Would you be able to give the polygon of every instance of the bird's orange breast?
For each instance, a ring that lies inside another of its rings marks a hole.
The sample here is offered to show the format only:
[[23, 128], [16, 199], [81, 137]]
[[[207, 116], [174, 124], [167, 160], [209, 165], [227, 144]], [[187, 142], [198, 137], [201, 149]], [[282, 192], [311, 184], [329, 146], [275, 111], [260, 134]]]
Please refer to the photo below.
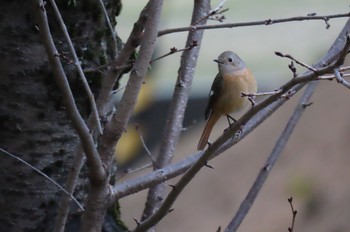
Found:
[[249, 102], [247, 97], [241, 97], [241, 92], [250, 93], [255, 93], [257, 90], [257, 85], [255, 79], [252, 74], [249, 70], [246, 69], [241, 71], [236, 71], [234, 75], [227, 75], [223, 76], [222, 89], [222, 93], [219, 97], [217, 103], [214, 107], [214, 111], [220, 112], [223, 114], [228, 114], [239, 111], [245, 107]]

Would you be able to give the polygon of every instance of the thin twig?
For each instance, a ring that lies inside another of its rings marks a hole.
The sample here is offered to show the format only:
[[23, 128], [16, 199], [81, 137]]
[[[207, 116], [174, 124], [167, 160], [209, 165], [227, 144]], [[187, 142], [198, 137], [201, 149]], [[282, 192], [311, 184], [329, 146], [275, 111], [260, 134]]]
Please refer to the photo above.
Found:
[[53, 69], [53, 74], [57, 84], [62, 94], [67, 113], [72, 121], [74, 127], [78, 134], [82, 144], [85, 153], [87, 157], [87, 161], [89, 165], [91, 174], [91, 178], [98, 180], [104, 178], [106, 173], [102, 165], [100, 157], [95, 146], [94, 141], [90, 133], [90, 131], [79, 112], [75, 103], [74, 98], [60, 60], [57, 56], [57, 50], [50, 32], [48, 21], [45, 8], [42, 0], [32, 0], [36, 6], [36, 13], [38, 17], [39, 31], [43, 40], [44, 46], [45, 46], [49, 61]]
[[289, 63], [288, 68], [292, 71], [293, 77], [294, 78], [298, 76], [296, 67], [294, 65], [294, 61], [292, 60], [290, 64]]
[[74, 196], [67, 191], [59, 184], [54, 180], [38, 169], [34, 166], [25, 161], [19, 157], [1, 148], [0, 147], [0, 151], [1, 153], [10, 157], [17, 160], [22, 163], [29, 167], [42, 176], [50, 182], [52, 183], [73, 200], [81, 210], [84, 210], [83, 206], [82, 206]]
[[226, 0], [221, 0], [221, 1], [216, 8], [215, 8], [208, 13], [210, 14], [214, 14], [223, 8], [224, 4], [225, 4]]
[[152, 64], [152, 63], [168, 56], [176, 53], [181, 52], [188, 50], [190, 50], [195, 47], [198, 46], [198, 43], [195, 39], [190, 45], [184, 48], [180, 49], [174, 48], [176, 47], [171, 48], [169, 52], [150, 61], [150, 64]]
[[100, 134], [102, 134], [102, 129], [99, 118], [99, 114], [97, 110], [95, 99], [81, 66], [73, 44], [65, 24], [63, 20], [59, 10], [55, 2], [55, 0], [50, 0], [51, 5], [53, 9], [57, 20], [68, 44], [69, 50], [73, 57], [75, 67], [76, 67], [81, 80], [82, 80], [83, 86], [88, 96], [89, 101], [91, 106], [92, 115], [94, 116], [97, 129]]
[[106, 64], [96, 67], [92, 67], [84, 69], [85, 74], [86, 73], [97, 72], [103, 72], [100, 70], [105, 69], [106, 69], [113, 65], [113, 69], [114, 71], [118, 71], [123, 69], [130, 68], [132, 67], [133, 63], [131, 64], [127, 64], [119, 66], [116, 66], [114, 65], [115, 61], [111, 61], [113, 62], [110, 62]]
[[139, 167], [137, 167], [133, 169], [127, 169], [120, 174], [118, 175], [117, 179], [118, 181], [125, 176], [130, 174], [138, 172], [145, 169], [153, 166], [152, 161], [151, 163], [147, 163]]
[[250, 93], [241, 92], [241, 96], [244, 97], [249, 97], [264, 96], [268, 96], [277, 94], [281, 92], [282, 90], [283, 89], [279, 89], [277, 90], [264, 92]]
[[[334, 74], [332, 75], [325, 75], [318, 77], [318, 80], [331, 80], [335, 79], [335, 75]], [[344, 73], [346, 74], [341, 74], [342, 78], [346, 77], [350, 77], [350, 73]]]
[[138, 125], [136, 125], [136, 130], [138, 133], [142, 144], [148, 156], [152, 163], [153, 167], [154, 170], [156, 167], [156, 162], [148, 148], [143, 138], [142, 134]]
[[[350, 17], [350, 13], [345, 13], [343, 14], [339, 14], [320, 16], [303, 16], [286, 18], [278, 19], [272, 19], [256, 21], [249, 22], [235, 23], [218, 24], [212, 25], [206, 25], [192, 26], [184, 27], [169, 29], [162, 30], [158, 32], [158, 37], [168, 34], [172, 33], [188, 31], [193, 30], [202, 30], [215, 29], [224, 28], [245, 27], [249, 26], [266, 25], [270, 25], [280, 23], [291, 22], [295, 21], [316, 20], [321, 20], [327, 22], [328, 22], [329, 19], [346, 17]], [[327, 19], [327, 21], [324, 20]]]
[[263, 167], [260, 171], [255, 181], [245, 198], [242, 202], [237, 212], [225, 230], [225, 232], [232, 232], [236, 231], [243, 220], [246, 216], [249, 211], [262, 187], [275, 163], [280, 156], [291, 135], [301, 116], [305, 109], [306, 109], [305, 104], [309, 103], [309, 101], [314, 91], [317, 86], [318, 82], [311, 82], [308, 86], [299, 102], [287, 124], [284, 130], [279, 138], [276, 143], [273, 150], [265, 163]]
[[295, 223], [296, 216], [297, 214], [297, 210], [294, 209], [293, 202], [293, 197], [289, 197], [291, 198], [288, 198], [288, 201], [290, 205], [292, 213], [292, 221], [291, 225], [288, 229], [289, 232], [293, 232]]
[[339, 70], [339, 71], [343, 72], [344, 71], [350, 70], [350, 66], [342, 66], [344, 67], [340, 67]]
[[122, 71], [121, 67], [128, 65], [129, 59], [135, 50], [140, 44], [144, 35], [144, 27], [147, 20], [146, 12], [150, 3], [149, 1], [141, 12], [138, 19], [134, 25], [132, 30], [127, 40], [122, 49], [116, 58], [111, 64], [107, 66], [108, 68], [102, 81], [99, 93], [97, 100], [97, 105], [99, 113], [101, 118], [104, 118], [107, 112], [111, 111], [110, 110], [108, 103], [110, 99], [110, 95]]
[[280, 52], [276, 51], [275, 54], [278, 56], [288, 58], [295, 62], [303, 67], [304, 67], [310, 70], [311, 71], [315, 72], [318, 70], [313, 67], [303, 62], [296, 59], [292, 56], [288, 54], [284, 54]]
[[209, 16], [211, 17], [208, 17], [208, 20], [219, 21], [217, 22], [222, 22], [226, 19], [225, 15], [222, 14], [226, 12], [230, 9], [229, 8], [225, 8], [227, 9], [220, 10], [215, 13], [215, 14]]
[[[150, 61], [150, 64], [161, 59], [173, 54], [187, 50], [189, 50], [193, 48], [194, 47], [198, 46], [198, 45], [197, 41], [193, 41], [191, 45], [187, 47], [180, 49], [174, 48], [176, 47], [171, 48], [169, 52], [165, 54]], [[96, 72], [101, 70], [102, 69], [106, 68], [112, 64], [114, 63], [112, 62], [110, 62], [110, 63], [102, 65], [98, 67], [88, 68], [83, 71], [87, 73], [90, 72]], [[127, 64], [118, 67], [114, 67], [114, 70], [118, 70], [127, 68], [131, 68], [133, 64]]]
[[113, 40], [113, 49], [112, 47], [114, 55], [116, 55], [117, 47], [117, 43], [115, 31], [111, 23], [108, 13], [102, 0], [98, 0], [101, 10], [102, 10], [107, 24]]
[[[202, 24], [203, 26], [203, 21], [209, 19], [214, 16], [217, 15], [221, 14], [229, 10], [227, 9], [221, 10], [226, 1], [227, 0], [222, 0], [218, 5], [217, 7], [212, 10], [209, 11], [209, 13], [203, 16], [195, 21], [191, 23], [191, 26], [195, 26], [199, 24]], [[217, 19], [217, 20], [221, 22], [222, 22], [224, 18], [226, 17], [222, 16]]]
[[[75, 155], [73, 160], [71, 163], [71, 168], [66, 180], [65, 186], [67, 190], [70, 194], [73, 194], [77, 183], [78, 181], [80, 171], [84, 163], [85, 157], [84, 153], [81, 146], [78, 146], [74, 149], [78, 149], [74, 152]], [[63, 196], [60, 202], [59, 207], [57, 211], [57, 215], [55, 221], [55, 225], [53, 231], [54, 232], [63, 232], [65, 228], [66, 222], [69, 214], [71, 198]]]

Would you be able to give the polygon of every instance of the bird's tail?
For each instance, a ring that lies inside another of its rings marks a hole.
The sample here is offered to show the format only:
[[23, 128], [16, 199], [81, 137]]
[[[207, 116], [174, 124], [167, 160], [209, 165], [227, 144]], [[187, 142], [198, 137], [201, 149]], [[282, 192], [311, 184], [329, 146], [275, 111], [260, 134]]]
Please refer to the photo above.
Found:
[[205, 147], [209, 138], [211, 132], [213, 128], [213, 127], [216, 123], [220, 117], [220, 115], [218, 114], [212, 113], [214, 114], [211, 114], [206, 124], [199, 141], [197, 148], [197, 150], [203, 150]]

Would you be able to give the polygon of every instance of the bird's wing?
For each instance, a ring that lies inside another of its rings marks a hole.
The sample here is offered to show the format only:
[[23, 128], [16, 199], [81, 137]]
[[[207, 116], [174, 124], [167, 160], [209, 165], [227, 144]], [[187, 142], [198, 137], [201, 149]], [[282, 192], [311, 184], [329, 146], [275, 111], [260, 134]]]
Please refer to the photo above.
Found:
[[219, 73], [218, 73], [214, 80], [209, 93], [209, 98], [205, 113], [205, 120], [207, 120], [211, 114], [212, 113], [213, 105], [217, 102], [217, 98], [222, 94], [222, 86], [223, 78], [221, 74]]

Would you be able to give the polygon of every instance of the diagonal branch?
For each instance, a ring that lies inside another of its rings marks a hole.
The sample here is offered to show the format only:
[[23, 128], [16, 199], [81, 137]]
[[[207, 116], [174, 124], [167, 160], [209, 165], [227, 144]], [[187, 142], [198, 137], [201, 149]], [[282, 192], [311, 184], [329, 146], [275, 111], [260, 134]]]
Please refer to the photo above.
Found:
[[[311, 71], [316, 72], [317, 70], [317, 69], [303, 62], [298, 60], [292, 56], [288, 54], [284, 54], [280, 52], [276, 51], [275, 54], [278, 56], [288, 58], [295, 62], [301, 66], [310, 70]], [[293, 65], [294, 67], [294, 64]]]
[[[70, 194], [73, 194], [77, 183], [80, 172], [81, 169], [84, 163], [85, 158], [84, 153], [82, 149], [82, 146], [78, 145], [80, 146], [76, 146], [74, 153], [74, 159], [72, 160], [72, 164], [66, 181], [65, 186], [67, 190]], [[70, 209], [70, 206], [71, 198], [66, 197], [62, 196], [59, 207], [57, 211], [57, 215], [55, 221], [55, 225], [53, 231], [54, 232], [64, 232], [65, 227], [69, 213]]]
[[[170, 163], [171, 161], [183, 127], [182, 125], [190, 91], [200, 48], [200, 46], [192, 46], [194, 45], [200, 44], [203, 36], [203, 31], [190, 31], [187, 38], [186, 47], [193, 47], [193, 49], [186, 50], [182, 53], [178, 75], [176, 84], [167, 118], [167, 121], [163, 133], [162, 139], [158, 156], [155, 164], [155, 168], [159, 169], [164, 167]], [[162, 202], [158, 200], [164, 198], [166, 187], [163, 183], [149, 189], [146, 206], [143, 212], [141, 222], [151, 216], [159, 207]], [[210, 8], [210, 0], [201, 1], [197, 0], [194, 4], [193, 13], [191, 23], [196, 22], [209, 12]], [[206, 20], [203, 20], [199, 23], [206, 23]]]
[[190, 50], [195, 47], [199, 45], [198, 44], [197, 40], [193, 40], [191, 44], [188, 44], [190, 45], [186, 47], [181, 49], [178, 49], [174, 47], [171, 48], [169, 52], [154, 59], [150, 61], [150, 65], [151, 64], [154, 62], [164, 58], [171, 55], [179, 52], [183, 52], [187, 50]]
[[350, 89], [350, 83], [345, 80], [342, 76], [338, 68], [335, 68], [334, 70], [334, 74], [335, 78], [337, 81], [337, 82]]
[[129, 65], [125, 66], [127, 64], [130, 57], [138, 46], [139, 46], [144, 35], [145, 24], [147, 20], [147, 18], [151, 16], [146, 14], [149, 7], [150, 2], [149, 1], [141, 12], [139, 17], [137, 21], [134, 25], [129, 37], [128, 38], [122, 49], [116, 58], [115, 61], [108, 65], [108, 69], [102, 81], [98, 99], [97, 100], [97, 105], [99, 113], [101, 118], [104, 118], [108, 111], [108, 103], [114, 87], [118, 79], [124, 68], [123, 67], [129, 68]]
[[[99, 146], [99, 150], [104, 160], [112, 159], [114, 152], [114, 148], [121, 135], [124, 131], [134, 109], [139, 92], [143, 83], [143, 79], [147, 72], [150, 60], [151, 60], [156, 43], [156, 30], [159, 23], [159, 18], [163, 1], [161, 0], [151, 1], [150, 0], [147, 8], [145, 29], [139, 53], [132, 70], [123, 95], [121, 99], [116, 112], [112, 117], [110, 121], [106, 124], [104, 133], [101, 137]], [[108, 166], [110, 163], [104, 163]]]
[[[97, 100], [97, 105], [101, 117], [104, 118], [106, 110], [106, 104], [108, 103], [109, 97], [112, 93], [114, 85], [122, 69], [119, 69], [115, 71], [116, 67], [120, 67], [127, 62], [130, 56], [133, 52], [136, 47], [139, 46], [144, 28], [144, 26], [146, 19], [146, 9], [148, 5], [146, 5], [144, 9], [140, 14], [138, 21], [134, 25], [134, 27], [126, 43], [119, 54], [115, 61], [110, 64], [108, 64], [109, 68], [105, 76], [102, 80], [102, 85], [99, 96]], [[73, 192], [82, 166], [84, 162], [84, 157], [83, 150], [81, 144], [75, 149], [74, 155], [74, 159], [72, 163], [72, 168], [67, 179], [66, 188], [71, 192]], [[59, 232], [64, 230], [65, 221], [66, 221], [69, 209], [70, 198], [63, 196], [62, 203], [60, 206], [57, 216], [55, 226], [55, 232]], [[93, 115], [90, 115], [87, 123], [91, 131], [95, 132], [95, 127], [93, 121]], [[105, 15], [107, 21], [107, 15]]]
[[112, 48], [113, 50], [113, 54], [116, 54], [117, 48], [117, 43], [115, 31], [110, 20], [108, 13], [105, 6], [103, 2], [103, 0], [98, 0], [98, 2], [103, 13], [106, 21], [106, 23], [111, 34], [112, 40], [113, 40], [113, 44]]
[[193, 30], [202, 30], [215, 29], [224, 28], [245, 27], [249, 26], [266, 25], [264, 26], [269, 25], [281, 23], [290, 22], [310, 20], [322, 20], [326, 22], [326, 25], [330, 25], [328, 23], [329, 18], [330, 19], [346, 17], [350, 17], [350, 13], [346, 13], [342, 14], [327, 15], [321, 16], [303, 16], [286, 18], [278, 19], [271, 19], [256, 21], [249, 22], [235, 23], [216, 24], [214, 25], [204, 25], [196, 26], [182, 27], [162, 30], [158, 32], [158, 37], [168, 34], [172, 33], [188, 31]]
[[79, 203], [77, 199], [68, 191], [65, 189], [59, 184], [54, 180], [44, 173], [34, 166], [17, 156], [1, 148], [0, 149], [0, 153], [1, 153], [19, 161], [35, 171], [57, 187], [63, 192], [71, 199], [74, 201], [81, 210], [84, 210], [83, 206]]
[[280, 156], [292, 133], [307, 105], [313, 93], [317, 86], [318, 82], [311, 82], [306, 89], [298, 104], [295, 109], [284, 130], [276, 143], [274, 148], [263, 167], [260, 171], [254, 183], [243, 201], [240, 206], [239, 209], [225, 230], [225, 232], [232, 232], [236, 231], [243, 220], [246, 216], [249, 211], [268, 176], [275, 163]]
[[[307, 81], [311, 81], [318, 77], [314, 72], [310, 73], [303, 78], [299, 77], [293, 79], [282, 87], [281, 93], [276, 94], [268, 98], [262, 102], [258, 104], [250, 110], [240, 119], [234, 124], [220, 137], [214, 142], [182, 177], [170, 192], [167, 197], [163, 202], [161, 206], [158, 211], [153, 214], [153, 215], [138, 226], [134, 231], [135, 232], [143, 231], [153, 226], [161, 220], [169, 211], [172, 205], [183, 190], [207, 162], [214, 152], [219, 151], [222, 146], [233, 137], [238, 138], [241, 136], [236, 136], [237, 132], [242, 130], [242, 126], [246, 124], [251, 118], [265, 108], [265, 107], [281, 98], [282, 95], [291, 89], [295, 86], [301, 83], [305, 83]], [[335, 66], [339, 66], [337, 59], [336, 61], [329, 65], [323, 68], [318, 69], [317, 73], [323, 74], [334, 68]], [[346, 51], [349, 47], [349, 40], [347, 36], [347, 42], [345, 47]], [[343, 57], [338, 57], [339, 60], [343, 60]], [[225, 149], [225, 150], [232, 146], [232, 145]], [[224, 150], [220, 151], [223, 152]]]
[[[117, 199], [142, 190], [156, 184], [177, 176], [183, 173], [187, 170], [202, 156], [204, 152], [199, 152], [177, 163], [168, 166], [164, 168], [134, 179], [129, 180], [114, 187], [113, 192], [112, 199]], [[281, 106], [287, 101], [283, 97], [282, 99], [271, 96], [257, 105], [254, 109], [252, 109], [243, 116], [245, 122], [250, 119], [246, 124], [243, 131], [240, 136], [233, 139], [230, 138], [234, 135], [234, 131], [229, 130], [222, 136], [218, 139], [220, 144], [208, 155], [211, 158], [215, 157], [232, 146], [237, 143], [253, 130]], [[335, 61], [339, 63], [345, 55], [349, 46], [346, 35], [348, 30], [350, 32], [350, 20], [348, 20], [342, 31], [337, 38], [327, 53], [314, 67], [319, 68]], [[304, 75], [300, 76], [301, 80], [313, 78], [316, 76], [308, 70]], [[306, 84], [301, 81], [293, 90], [298, 91]], [[262, 108], [259, 109], [260, 112], [254, 116], [250, 115], [258, 106]], [[284, 86], [285, 90], [290, 89], [291, 88], [290, 84]], [[323, 70], [325, 73], [333, 68], [331, 65], [328, 70]]]
[[85, 123], [78, 110], [66, 76], [59, 58], [57, 55], [57, 50], [55, 45], [49, 28], [48, 21], [46, 13], [45, 6], [42, 0], [33, 0], [36, 7], [35, 8], [38, 19], [38, 22], [42, 39], [46, 49], [49, 61], [53, 69], [53, 74], [56, 82], [61, 91], [66, 108], [68, 114], [73, 123], [73, 126], [76, 130], [82, 143], [83, 149], [87, 157], [87, 161], [90, 167], [91, 173], [93, 178], [99, 179], [104, 178], [106, 174], [104, 169], [103, 169], [101, 161], [88, 127]]
[[[141, 15], [143, 15], [145, 23], [143, 27], [144, 31], [139, 53], [132, 70], [125, 90], [116, 112], [111, 119], [106, 125], [103, 134], [99, 140], [98, 150], [104, 165], [109, 170], [113, 160], [115, 146], [124, 131], [134, 109], [138, 95], [140, 90], [156, 45], [158, 25], [159, 25], [163, 0], [150, 0]], [[91, 188], [88, 196], [85, 210], [82, 216], [82, 231], [101, 231], [103, 222], [107, 208], [112, 202], [108, 202], [110, 193], [109, 184], [109, 176], [99, 183], [94, 183], [90, 185]]]
[[61, 29], [68, 44], [69, 50], [73, 57], [75, 68], [76, 66], [79, 75], [81, 79], [85, 90], [88, 96], [88, 97], [91, 107], [92, 114], [95, 121], [95, 125], [99, 133], [102, 134], [102, 128], [100, 123], [99, 116], [96, 105], [95, 99], [93, 94], [88, 83], [79, 61], [78, 57], [75, 51], [75, 49], [68, 32], [59, 10], [55, 2], [55, 0], [50, 0], [50, 2]]

